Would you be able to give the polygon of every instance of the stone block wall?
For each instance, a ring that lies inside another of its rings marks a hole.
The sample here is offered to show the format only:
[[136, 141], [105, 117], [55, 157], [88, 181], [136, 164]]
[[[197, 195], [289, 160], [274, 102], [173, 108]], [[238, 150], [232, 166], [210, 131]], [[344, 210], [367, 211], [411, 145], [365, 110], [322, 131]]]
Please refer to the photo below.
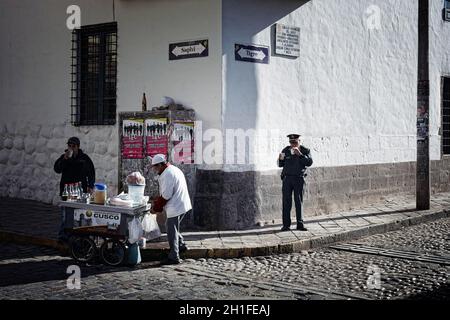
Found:
[[[281, 222], [281, 212], [282, 204], [280, 171], [264, 172], [231, 172], [198, 170], [194, 212], [196, 225], [202, 228], [223, 230], [230, 229], [243, 229], [257, 225]], [[415, 193], [415, 162], [331, 167], [310, 168], [308, 172], [304, 206], [305, 218], [363, 206], [372, 202], [379, 200], [382, 196], [403, 193]], [[433, 193], [450, 191], [450, 158], [446, 156], [443, 160], [431, 162], [431, 188]], [[293, 207], [292, 216], [295, 216]]]
[[[58, 193], [60, 176], [53, 171], [53, 164], [66, 148], [67, 138], [75, 135], [81, 139], [81, 147], [92, 159], [96, 168], [96, 181], [106, 183], [109, 187], [109, 195], [117, 194], [118, 166], [118, 133], [117, 126], [74, 127], [69, 123], [46, 125], [29, 122], [0, 123], [0, 196], [29, 199], [56, 204], [59, 198]], [[188, 227], [210, 229], [242, 229], [262, 224], [279, 222], [281, 217], [281, 181], [279, 175], [279, 170], [266, 172], [233, 172], [198, 170], [193, 165], [183, 169], [186, 174], [194, 207], [194, 213], [188, 217], [183, 224]], [[379, 200], [381, 196], [396, 193], [415, 193], [415, 162], [410, 162], [397, 163], [332, 167], [309, 168], [305, 193], [305, 216], [309, 217], [362, 206], [373, 201]], [[431, 161], [431, 187], [433, 193], [450, 191], [450, 156], [438, 161]], [[146, 171], [148, 182], [151, 178]]]
[[56, 203], [59, 199], [59, 187], [60, 175], [54, 172], [53, 167], [56, 160], [64, 151], [67, 147], [67, 139], [71, 136], [78, 136], [81, 141], [81, 149], [90, 156], [94, 163], [96, 170], [96, 181], [106, 183], [109, 187], [108, 194], [116, 194], [118, 160], [117, 126], [102, 126], [74, 127], [70, 123], [38, 124], [31, 122], [8, 122], [0, 124], [0, 196], [37, 200], [46, 203]]

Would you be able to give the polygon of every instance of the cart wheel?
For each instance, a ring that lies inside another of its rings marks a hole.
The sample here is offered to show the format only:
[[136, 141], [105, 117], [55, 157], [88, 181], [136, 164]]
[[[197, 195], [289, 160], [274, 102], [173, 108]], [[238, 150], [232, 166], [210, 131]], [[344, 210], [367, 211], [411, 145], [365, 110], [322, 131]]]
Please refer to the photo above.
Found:
[[108, 239], [101, 245], [100, 250], [100, 255], [105, 263], [111, 266], [117, 266], [123, 263], [126, 257], [126, 250], [125, 245], [121, 242], [116, 240]]
[[85, 237], [76, 237], [72, 239], [70, 246], [71, 254], [74, 259], [79, 262], [84, 263], [91, 261], [95, 257], [96, 251], [96, 246], [93, 240], [89, 238]]

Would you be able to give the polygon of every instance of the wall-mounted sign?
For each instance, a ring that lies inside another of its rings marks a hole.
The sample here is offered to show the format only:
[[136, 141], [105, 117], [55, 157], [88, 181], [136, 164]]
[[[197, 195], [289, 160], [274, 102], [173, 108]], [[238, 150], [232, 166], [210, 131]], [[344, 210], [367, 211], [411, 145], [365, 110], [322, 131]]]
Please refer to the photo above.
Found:
[[443, 20], [446, 21], [450, 21], [450, 8], [444, 8], [443, 11]]
[[85, 225], [90, 226], [108, 226], [109, 228], [118, 229], [121, 219], [121, 214], [119, 213], [104, 212], [98, 211], [94, 211], [82, 209], [74, 209], [74, 221], [80, 221], [83, 217]]
[[300, 28], [291, 26], [288, 26], [280, 24], [276, 24], [275, 31], [275, 54], [296, 57], [300, 57]]
[[172, 159], [175, 164], [185, 164], [194, 163], [194, 121], [178, 121], [174, 123], [173, 130], [171, 134], [171, 141], [173, 145], [172, 154]]
[[269, 47], [265, 46], [246, 45], [240, 44], [235, 44], [235, 60], [248, 62], [268, 64], [269, 62]]
[[177, 60], [190, 58], [207, 57], [209, 53], [208, 40], [199, 40], [195, 41], [185, 42], [169, 44], [169, 60]]
[[168, 129], [167, 118], [156, 118], [154, 119], [145, 119], [146, 152], [146, 156], [152, 157], [157, 154], [162, 154], [167, 155], [168, 151]]
[[122, 136], [122, 157], [125, 159], [144, 159], [144, 119], [128, 119], [123, 121]]

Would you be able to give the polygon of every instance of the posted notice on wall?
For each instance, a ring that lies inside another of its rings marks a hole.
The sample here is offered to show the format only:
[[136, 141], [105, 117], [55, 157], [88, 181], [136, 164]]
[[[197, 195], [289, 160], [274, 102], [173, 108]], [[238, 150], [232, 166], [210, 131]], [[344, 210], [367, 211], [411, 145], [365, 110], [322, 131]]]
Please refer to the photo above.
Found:
[[122, 151], [121, 149], [123, 159], [144, 159], [144, 119], [128, 119], [123, 121], [122, 146]]
[[275, 53], [281, 55], [289, 56], [294, 57], [300, 57], [300, 28], [298, 27], [284, 25], [280, 24], [276, 24], [275, 41]]
[[173, 128], [171, 136], [171, 141], [173, 145], [172, 154], [172, 158], [175, 163], [181, 164], [194, 163], [194, 122], [190, 121], [186, 122], [175, 122]]
[[168, 134], [167, 136], [168, 128], [168, 123], [167, 118], [156, 118], [154, 119], [145, 119], [146, 152], [146, 156], [154, 157], [157, 154], [162, 154], [167, 155], [168, 149]]

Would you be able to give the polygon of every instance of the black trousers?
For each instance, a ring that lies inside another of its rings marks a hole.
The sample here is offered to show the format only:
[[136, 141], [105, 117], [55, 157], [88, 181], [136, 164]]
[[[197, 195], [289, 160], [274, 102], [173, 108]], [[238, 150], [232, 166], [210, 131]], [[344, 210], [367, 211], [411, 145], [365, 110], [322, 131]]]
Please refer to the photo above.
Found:
[[290, 227], [291, 223], [292, 196], [292, 193], [294, 193], [294, 199], [296, 211], [296, 215], [297, 223], [303, 223], [303, 207], [302, 209], [303, 202], [303, 198], [305, 181], [303, 177], [299, 176], [284, 176], [282, 184], [282, 211], [283, 213], [282, 218], [284, 227]]

